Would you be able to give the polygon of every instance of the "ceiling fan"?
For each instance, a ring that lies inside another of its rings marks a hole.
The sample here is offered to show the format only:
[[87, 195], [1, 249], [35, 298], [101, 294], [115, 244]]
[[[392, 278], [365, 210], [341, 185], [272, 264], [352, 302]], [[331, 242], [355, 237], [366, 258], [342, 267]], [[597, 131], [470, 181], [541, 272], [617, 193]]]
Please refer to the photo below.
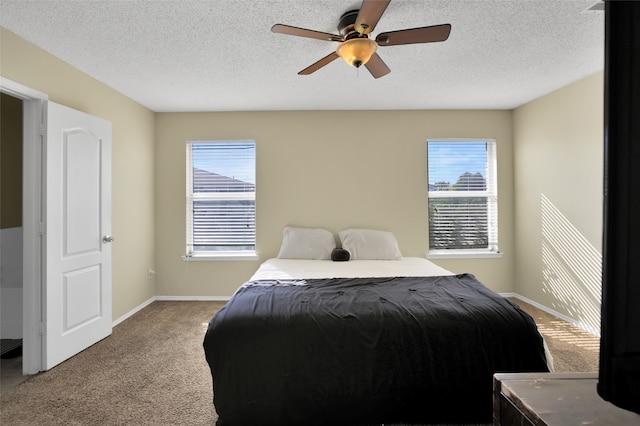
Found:
[[374, 40], [368, 39], [368, 34], [372, 32], [389, 4], [391, 0], [363, 0], [360, 9], [348, 11], [341, 16], [337, 27], [339, 34], [338, 35], [281, 24], [276, 24], [271, 28], [272, 32], [321, 40], [339, 42], [336, 50], [298, 73], [300, 75], [309, 75], [340, 57], [348, 64], [358, 68], [364, 64], [375, 79], [387, 74], [391, 71], [376, 52], [378, 46], [390, 46], [408, 44], [438, 42], [447, 40], [451, 30], [451, 25], [447, 24], [399, 30], [379, 34]]

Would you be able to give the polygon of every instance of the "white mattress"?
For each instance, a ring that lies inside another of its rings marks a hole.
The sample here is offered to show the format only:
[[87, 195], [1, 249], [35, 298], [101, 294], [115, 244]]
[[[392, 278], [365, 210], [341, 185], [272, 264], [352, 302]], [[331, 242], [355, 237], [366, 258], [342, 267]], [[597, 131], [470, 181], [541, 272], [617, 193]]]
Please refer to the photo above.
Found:
[[343, 262], [336, 262], [329, 260], [280, 259], [276, 258], [269, 259], [262, 263], [250, 280], [288, 279], [337, 278], [359, 278], [410, 276], [433, 276], [454, 275], [454, 273], [435, 264], [424, 258], [410, 257], [404, 257], [398, 260], [354, 260]]

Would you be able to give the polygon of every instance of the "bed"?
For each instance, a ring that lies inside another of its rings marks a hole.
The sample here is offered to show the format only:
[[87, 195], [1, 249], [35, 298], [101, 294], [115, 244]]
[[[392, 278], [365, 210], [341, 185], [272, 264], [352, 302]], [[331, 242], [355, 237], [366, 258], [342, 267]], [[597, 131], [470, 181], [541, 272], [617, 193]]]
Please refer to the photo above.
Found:
[[395, 256], [384, 260], [364, 259], [360, 257], [346, 261], [276, 258], [265, 261], [251, 278], [241, 286], [210, 322], [204, 340], [205, 355], [213, 378], [214, 404], [219, 417], [217, 426], [252, 425], [349, 425], [399, 423], [492, 422], [492, 377], [495, 372], [549, 372], [549, 357], [533, 319], [509, 300], [491, 291], [470, 274], [454, 274], [423, 258]]

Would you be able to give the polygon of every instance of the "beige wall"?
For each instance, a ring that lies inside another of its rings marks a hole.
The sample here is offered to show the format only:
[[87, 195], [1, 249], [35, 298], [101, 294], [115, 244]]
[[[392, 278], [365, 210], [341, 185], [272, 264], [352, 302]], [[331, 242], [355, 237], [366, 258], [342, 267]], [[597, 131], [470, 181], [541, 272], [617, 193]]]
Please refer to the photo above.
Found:
[[113, 192], [113, 233], [115, 240], [113, 246], [113, 317], [116, 319], [147, 300], [155, 294], [154, 281], [148, 279], [147, 270], [154, 265], [154, 113], [144, 107], [4, 29], [0, 27], [0, 73], [4, 77], [48, 95], [50, 100], [108, 120], [112, 122]]
[[261, 262], [278, 254], [283, 227], [288, 225], [326, 228], [334, 232], [349, 227], [367, 227], [393, 231], [405, 256], [424, 256], [428, 246], [426, 162], [426, 137], [496, 137], [498, 149], [499, 209], [499, 246], [504, 255], [501, 259], [474, 259], [435, 261], [454, 272], [472, 272], [489, 287], [500, 292], [513, 291], [514, 261], [513, 223], [512, 112], [505, 111], [308, 111], [301, 112], [169, 113], [158, 113], [156, 121], [157, 148], [156, 155], [156, 235], [157, 295], [228, 296], [255, 271], [259, 262], [236, 261], [226, 262], [185, 262], [180, 258], [185, 252], [185, 145], [186, 139], [255, 139], [257, 147], [257, 248]]
[[516, 292], [598, 330], [600, 325], [603, 165], [603, 73], [599, 72], [518, 108], [514, 113], [514, 151], [515, 189]]

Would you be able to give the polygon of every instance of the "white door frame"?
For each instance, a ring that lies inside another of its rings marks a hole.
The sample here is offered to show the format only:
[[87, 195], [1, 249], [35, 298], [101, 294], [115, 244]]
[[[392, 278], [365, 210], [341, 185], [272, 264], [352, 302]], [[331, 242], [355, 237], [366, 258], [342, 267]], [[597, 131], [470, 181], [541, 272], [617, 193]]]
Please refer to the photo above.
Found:
[[0, 92], [16, 97], [23, 101], [23, 257], [23, 353], [22, 357], [23, 374], [34, 374], [43, 370], [43, 329], [44, 309], [43, 305], [45, 262], [45, 233], [44, 226], [46, 215], [46, 197], [44, 184], [46, 149], [44, 142], [46, 131], [48, 95], [37, 91], [0, 76]]

